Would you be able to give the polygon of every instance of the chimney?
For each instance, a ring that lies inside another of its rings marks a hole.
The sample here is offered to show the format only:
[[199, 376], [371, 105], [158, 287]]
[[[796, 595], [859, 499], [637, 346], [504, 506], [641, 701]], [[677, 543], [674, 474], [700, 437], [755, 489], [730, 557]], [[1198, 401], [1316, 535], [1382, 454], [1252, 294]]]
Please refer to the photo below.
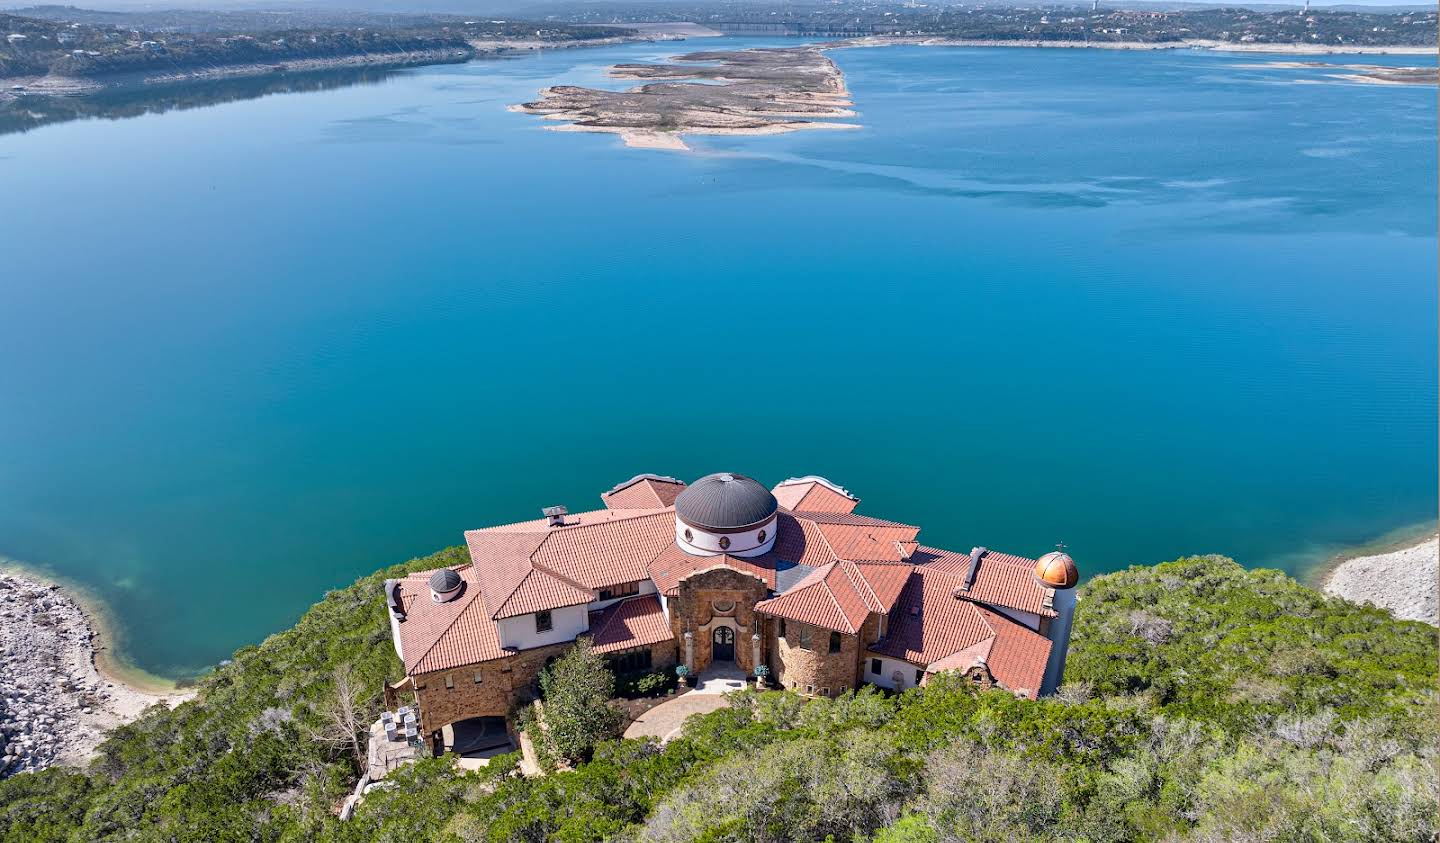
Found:
[[987, 548], [981, 547], [973, 547], [970, 552], [970, 562], [965, 572], [963, 584], [961, 588], [967, 592], [972, 588], [977, 574], [981, 558], [984, 554], [988, 552]]
[[547, 518], [550, 527], [564, 526], [565, 522], [565, 518], [568, 513], [568, 509], [562, 505], [557, 505], [542, 508], [542, 513]]

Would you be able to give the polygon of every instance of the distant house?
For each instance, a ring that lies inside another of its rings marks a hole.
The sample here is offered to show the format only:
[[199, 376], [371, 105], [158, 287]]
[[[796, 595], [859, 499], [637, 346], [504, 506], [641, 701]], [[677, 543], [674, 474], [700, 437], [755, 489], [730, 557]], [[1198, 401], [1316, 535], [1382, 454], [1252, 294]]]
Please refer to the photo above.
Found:
[[470, 563], [388, 581], [385, 586], [394, 645], [407, 679], [386, 689], [388, 699], [413, 691], [424, 731], [433, 734], [463, 720], [509, 718], [518, 704], [532, 698], [540, 671], [583, 635], [617, 672], [670, 670], [680, 662], [698, 676], [714, 670], [750, 673], [765, 664], [773, 681], [804, 696], [833, 697], [866, 683], [897, 691], [925, 684], [933, 674], [955, 671], [982, 687], [999, 687], [1029, 699], [1054, 691], [1062, 677], [1078, 574], [1072, 558], [1057, 550], [1035, 560], [977, 547], [963, 554], [922, 545], [916, 526], [855, 514], [859, 500], [839, 485], [817, 476], [788, 479], [771, 490], [740, 474], [712, 474], [688, 486], [675, 478], [644, 473], [601, 494], [605, 509], [575, 514], [551, 506], [536, 520], [466, 532]]

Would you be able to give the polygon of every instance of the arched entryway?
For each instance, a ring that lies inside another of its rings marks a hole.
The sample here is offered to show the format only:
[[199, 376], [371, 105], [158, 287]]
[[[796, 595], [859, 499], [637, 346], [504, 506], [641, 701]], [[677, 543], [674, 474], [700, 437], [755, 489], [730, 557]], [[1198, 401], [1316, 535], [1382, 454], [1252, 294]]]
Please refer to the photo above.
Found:
[[734, 661], [735, 655], [735, 637], [733, 629], [727, 626], [718, 626], [712, 631], [712, 661]]

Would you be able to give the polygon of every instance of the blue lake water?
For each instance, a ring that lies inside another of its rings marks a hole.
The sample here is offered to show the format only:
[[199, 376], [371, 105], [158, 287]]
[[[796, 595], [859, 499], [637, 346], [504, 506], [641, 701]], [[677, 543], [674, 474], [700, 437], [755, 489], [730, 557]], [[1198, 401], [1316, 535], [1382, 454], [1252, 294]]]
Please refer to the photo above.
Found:
[[[1238, 68], [1267, 58], [1186, 52], [900, 48], [839, 51], [863, 130], [695, 139], [693, 155], [626, 149], [614, 137], [544, 131], [544, 121], [504, 110], [550, 84], [608, 85], [606, 66], [750, 40], [576, 50], [396, 73], [382, 82], [118, 120], [83, 120], [0, 137], [0, 329], [0, 552], [88, 585], [111, 606], [128, 655], [138, 666], [170, 677], [191, 673], [291, 622], [324, 592], [378, 567], [460, 541], [463, 529], [536, 516], [543, 505], [599, 506], [598, 492], [638, 472], [744, 471], [766, 482], [819, 472], [855, 490], [866, 513], [923, 524], [922, 540], [964, 550], [977, 543], [1033, 556], [1064, 540], [1087, 574], [1206, 551], [1298, 572], [1331, 549], [1434, 518], [1436, 499], [1436, 89], [1337, 83], [1320, 70]], [[1434, 57], [1363, 58], [1364, 63], [1434, 64]]]

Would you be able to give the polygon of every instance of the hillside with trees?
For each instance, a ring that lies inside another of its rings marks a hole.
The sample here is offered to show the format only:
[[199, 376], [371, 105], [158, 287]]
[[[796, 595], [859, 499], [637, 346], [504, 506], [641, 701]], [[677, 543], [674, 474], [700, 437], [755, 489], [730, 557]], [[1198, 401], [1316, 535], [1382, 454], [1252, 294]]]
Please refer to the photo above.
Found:
[[547, 841], [989, 841], [1431, 840], [1436, 832], [1436, 629], [1322, 595], [1272, 570], [1249, 571], [1222, 557], [1193, 558], [1097, 577], [1082, 587], [1065, 687], [1057, 697], [1033, 702], [944, 680], [893, 697], [870, 689], [811, 702], [785, 692], [731, 694], [729, 707], [692, 720], [682, 736], [667, 744], [607, 739], [616, 723], [595, 705], [614, 686], [583, 653], [551, 667], [545, 691], [570, 718], [555, 753], [580, 760], [572, 770], [529, 779], [515, 775], [516, 755], [498, 757], [482, 773], [461, 775], [446, 757], [425, 760], [392, 775], [398, 786], [368, 795], [351, 820], [341, 823], [335, 809], [356, 780], [353, 715], [367, 723], [378, 710], [380, 682], [402, 675], [390, 643], [381, 589], [384, 578], [465, 560], [464, 551], [453, 549], [370, 576], [326, 596], [295, 627], [245, 649], [201, 681], [201, 697], [172, 711], [156, 710], [113, 734], [89, 770], [53, 769], [0, 781], [0, 841]]
[[151, 30], [138, 27], [163, 23], [164, 15], [115, 15], [119, 22], [99, 23], [95, 14], [77, 10], [68, 16], [50, 6], [42, 18], [0, 13], [0, 77], [54, 76], [90, 79], [141, 73], [180, 74], [238, 65], [276, 65], [303, 60], [412, 55], [428, 63], [465, 60], [477, 54], [476, 43], [518, 41], [563, 44], [632, 35], [634, 30], [620, 27], [496, 20], [487, 21], [431, 16], [360, 17], [363, 22], [326, 23], [280, 28], [258, 20], [253, 31], [238, 31], [222, 13], [212, 27], [202, 27], [193, 20], [208, 13], [189, 13], [173, 26]]

